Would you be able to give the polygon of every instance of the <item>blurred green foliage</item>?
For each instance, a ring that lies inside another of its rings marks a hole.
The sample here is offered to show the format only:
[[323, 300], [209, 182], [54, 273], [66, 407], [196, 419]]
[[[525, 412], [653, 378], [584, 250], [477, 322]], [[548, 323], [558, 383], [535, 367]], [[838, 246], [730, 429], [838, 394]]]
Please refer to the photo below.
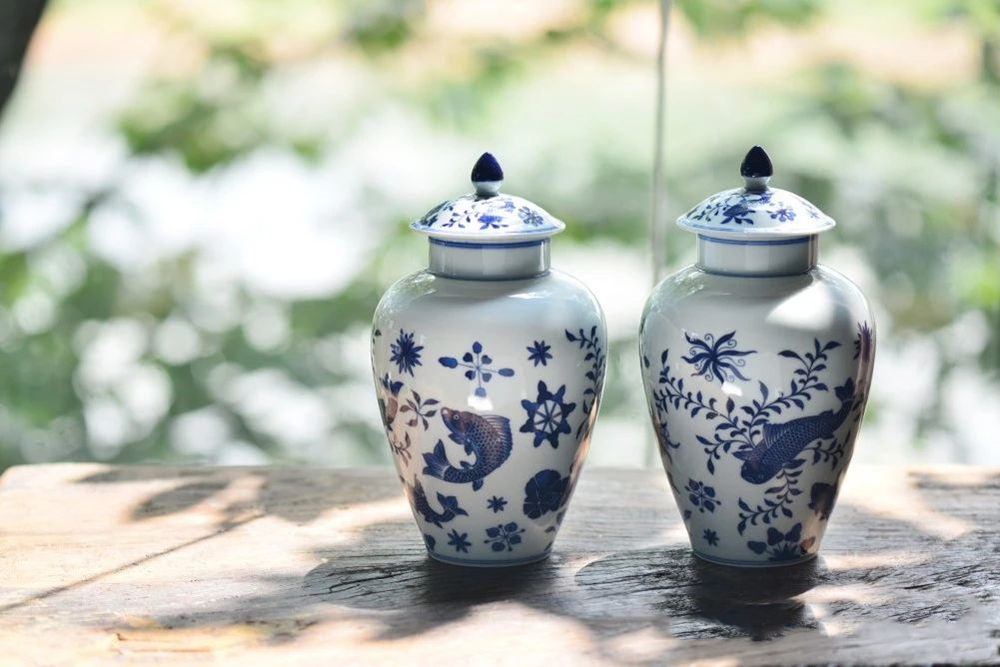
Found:
[[[87, 232], [93, 209], [118, 197], [115, 182], [82, 196], [77, 221], [39, 244], [0, 256], [0, 468], [27, 460], [213, 460], [209, 454], [179, 450], [171, 434], [176, 418], [208, 407], [229, 426], [229, 437], [275, 460], [308, 460], [316, 454], [290, 447], [220, 388], [220, 375], [272, 368], [298, 385], [321, 393], [364, 380], [345, 359], [355, 354], [349, 340], [366, 327], [396, 256], [420, 251], [399, 223], [371, 254], [372, 264], [337, 293], [276, 305], [287, 314], [289, 337], [273, 349], [253, 343], [239, 320], [218, 328], [202, 326], [192, 313], [197, 257], [187, 254], [159, 261], [138, 282], [92, 251]], [[896, 335], [926, 335], [942, 350], [938, 376], [944, 380], [956, 362], [941, 331], [964, 312], [978, 312], [989, 324], [988, 343], [977, 355], [980, 372], [995, 380], [1000, 364], [1000, 10], [995, 2], [924, 1], [918, 8], [928, 25], [958, 25], [976, 40], [980, 74], [975, 85], [946, 90], [904, 84], [840, 61], [809, 63], [777, 94], [786, 100], [771, 129], [788, 147], [806, 136], [824, 139], [827, 159], [792, 162], [782, 171], [782, 186], [799, 192], [836, 217], [865, 222], [837, 228], [836, 242], [856, 249], [878, 277]], [[349, 60], [390, 100], [420, 110], [429, 121], [459, 135], [474, 128], [531, 69], [584, 47], [614, 59], [637, 60], [614, 36], [615, 21], [635, 6], [652, 6], [648, 0], [582, 0], [556, 24], [534, 34], [467, 37], [457, 45], [454, 68], [423, 67], [418, 75], [400, 73], [424, 38], [430, 6], [422, 1], [260, 3], [264, 19], [236, 29], [222, 29], [173, 11], [170, 3], [150, 3], [150, 13], [197, 61], [181, 74], [154, 73], [119, 119], [118, 130], [132, 156], [178, 158], [195, 176], [207, 178], [230, 163], [267, 146], [289, 149], [311, 164], [342, 147], [365, 114], [347, 115], [329, 136], [306, 127], [275, 124], [260, 97], [275, 77], [298, 63], [332, 56]], [[558, 209], [571, 223], [566, 237], [585, 244], [617, 243], [641, 249], [647, 237], [648, 170], [615, 156], [615, 148], [594, 144], [587, 154], [592, 163], [587, 186]], [[804, 26], [823, 17], [819, 0], [677, 0], [673, 19], [683, 21], [697, 38], [712, 43], [744, 39], [762, 26]], [[148, 420], [134, 417], [137, 387], [120, 378], [101, 386], [84, 380], [84, 352], [101, 324], [129, 322], [142, 341], [133, 363], [148, 377], [166, 379], [168, 406]], [[696, 203], [738, 163], [745, 146], [668, 159], [670, 202]], [[355, 445], [347, 458], [358, 463], [389, 460], [376, 422], [340, 410], [332, 430]], [[612, 340], [604, 416], [627, 412], [634, 341]], [[178, 320], [196, 329], [201, 351], [191, 359], [171, 360], [156, 352], [155, 338], [166, 320]], [[118, 405], [127, 422], [109, 447], [95, 445], [93, 405]], [[40, 294], [50, 301], [51, 321], [35, 329], [13, 314]], [[322, 19], [288, 46], [281, 38], [303, 8]], [[899, 170], [872, 184], [861, 162], [883, 160], [890, 153]], [[274, 300], [240, 286], [234, 297], [241, 313]], [[944, 172], [969, 175], [968, 193], [956, 195], [937, 185]], [[941, 395], [937, 394], [921, 428], [940, 429]], [[73, 267], [73, 280], [52, 285], [52, 264]], [[539, 173], [547, 173], [559, 158], [539, 154]], [[672, 243], [668, 261], [676, 263], [689, 245]]]

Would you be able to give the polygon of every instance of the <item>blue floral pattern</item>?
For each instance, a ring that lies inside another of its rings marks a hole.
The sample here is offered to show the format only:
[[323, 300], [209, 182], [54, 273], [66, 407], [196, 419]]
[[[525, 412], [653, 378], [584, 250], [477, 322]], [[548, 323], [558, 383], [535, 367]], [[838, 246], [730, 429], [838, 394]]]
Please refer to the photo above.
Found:
[[563, 478], [557, 470], [542, 470], [529, 480], [525, 486], [525, 497], [523, 507], [523, 512], [529, 519], [537, 519], [547, 513], [559, 511], [568, 499], [568, 493], [571, 488], [569, 476]]
[[762, 191], [752, 191], [741, 187], [716, 193], [693, 208], [681, 219], [696, 228], [715, 228], [757, 226], [763, 221], [775, 221], [779, 223], [791, 223], [804, 216], [811, 220], [821, 221], [827, 219], [813, 204], [795, 194], [782, 190], [770, 188]]
[[537, 388], [538, 392], [534, 402], [526, 399], [521, 401], [522, 406], [528, 415], [525, 422], [520, 428], [520, 432], [534, 434], [533, 445], [538, 448], [546, 439], [553, 448], [558, 448], [560, 435], [570, 433], [571, 429], [568, 419], [576, 407], [576, 403], [567, 403], [564, 399], [567, 385], [562, 385], [554, 394], [549, 390], [545, 382], [540, 381]]
[[695, 366], [694, 376], [702, 376], [710, 382], [715, 378], [721, 383], [728, 381], [734, 383], [737, 379], [745, 381], [749, 380], [740, 371], [746, 364], [744, 357], [756, 353], [755, 349], [742, 351], [736, 349], [738, 344], [735, 338], [735, 330], [716, 339], [713, 334], [707, 332], [701, 340], [685, 331], [685, 338], [691, 346], [688, 357], [682, 357], [683, 361]]
[[443, 366], [454, 369], [459, 367], [467, 369], [464, 374], [467, 379], [476, 383], [475, 395], [481, 397], [487, 396], [487, 392], [484, 386], [496, 375], [503, 377], [514, 377], [514, 370], [510, 368], [492, 368], [494, 360], [489, 355], [484, 353], [482, 344], [476, 340], [472, 346], [471, 351], [464, 354], [460, 361], [453, 357], [440, 357], [438, 361]]
[[498, 513], [504, 510], [505, 506], [507, 505], [507, 501], [502, 497], [494, 496], [487, 501], [489, 509], [495, 513]]
[[431, 232], [436, 230], [452, 232], [459, 230], [468, 230], [472, 232], [480, 232], [488, 230], [502, 230], [501, 235], [536, 234], [547, 231], [556, 232], [563, 229], [563, 225], [549, 216], [545, 211], [528, 201], [511, 195], [501, 194], [490, 196], [479, 196], [470, 194], [439, 204], [410, 226], [417, 231]]
[[[816, 536], [802, 539], [802, 523], [780, 531], [775, 524], [795, 517], [792, 507], [805, 503], [822, 520], [829, 518], [837, 493], [837, 473], [848, 455], [846, 448], [860, 422], [867, 375], [864, 369], [872, 357], [873, 336], [867, 323], [859, 323], [853, 358], [860, 361], [859, 387], [850, 375], [837, 386], [828, 380], [831, 355], [842, 347], [840, 342], [815, 340], [804, 350], [782, 350], [775, 355], [784, 363], [791, 363], [789, 384], [777, 392], [763, 382], [756, 382], [756, 393], [745, 390], [717, 398], [693, 386], [685, 386], [685, 379], [676, 372], [668, 349], [661, 352], [659, 372], [646, 370], [657, 380], [651, 391], [651, 414], [674, 493], [686, 498], [685, 521], [693, 511], [712, 513], [722, 505], [714, 484], [690, 478], [679, 492], [669, 472], [674, 453], [684, 445], [671, 438], [668, 425], [670, 412], [703, 419], [714, 427], [712, 434], [693, 434], [706, 457], [706, 472], [714, 476], [717, 463], [727, 457], [741, 463], [740, 475], [747, 483], [764, 486], [762, 502], [750, 503], [742, 497], [734, 498], [738, 511], [737, 533], [742, 534], [761, 523], [768, 528], [765, 540], [748, 540], [747, 548], [772, 560], [795, 560], [807, 556], [814, 545]], [[692, 350], [680, 361], [695, 367], [694, 376], [705, 382], [740, 380], [751, 382], [743, 373], [745, 366], [734, 362], [756, 352], [749, 350], [737, 357], [719, 355], [738, 350], [735, 331], [715, 338], [684, 335]], [[830, 480], [813, 483], [807, 499], [800, 482], [805, 466], [829, 466]], [[810, 414], [808, 406], [816, 397], [829, 394], [839, 402], [839, 407]], [[648, 356], [643, 356], [643, 364], [647, 370], [651, 365]], [[704, 541], [718, 534], [705, 530]]]
[[396, 364], [400, 373], [407, 373], [411, 376], [414, 376], [414, 367], [422, 365], [420, 358], [420, 352], [424, 349], [423, 346], [418, 346], [414, 341], [414, 333], [405, 333], [401, 328], [399, 336], [395, 342], [391, 344], [391, 353], [390, 362]]
[[471, 542], [467, 540], [469, 534], [465, 533], [459, 534], [457, 530], [452, 529], [448, 535], [449, 540], [447, 545], [455, 547], [456, 552], [463, 553], [468, 553], [469, 547], [471, 547]]
[[532, 345], [526, 348], [529, 353], [528, 360], [533, 362], [536, 368], [540, 363], [543, 367], [547, 365], [547, 361], [553, 358], [551, 351], [551, 346], [546, 344], [544, 340], [539, 341], [535, 340]]
[[716, 531], [709, 529], [705, 529], [703, 533], [703, 538], [707, 544], [713, 547], [718, 546], [719, 542], [719, 538]]
[[702, 513], [706, 512], [714, 513], [717, 506], [721, 506], [722, 502], [717, 497], [716, 491], [713, 487], [690, 478], [684, 489], [688, 494], [688, 498], [692, 505], [698, 509]]
[[517, 522], [511, 522], [504, 524], [500, 524], [496, 527], [486, 528], [487, 539], [483, 542], [491, 545], [491, 549], [495, 552], [506, 551], [513, 551], [515, 546], [522, 542], [521, 534], [525, 532], [523, 528], [519, 528]]
[[391, 429], [389, 432], [389, 441], [390, 447], [394, 455], [408, 463], [411, 459], [412, 455], [410, 451], [411, 442], [409, 433], [404, 433], [402, 441]]
[[668, 423], [664, 420], [655, 419], [655, 425], [657, 438], [660, 448], [661, 455], [672, 462], [672, 450], [680, 448], [680, 443], [672, 440], [670, 434]]
[[522, 222], [526, 225], [532, 227], [539, 227], [545, 223], [544, 217], [535, 210], [527, 206], [522, 206], [517, 209], [517, 213]]
[[771, 212], [770, 217], [779, 221], [780, 222], [785, 222], [795, 220], [796, 214], [794, 210], [788, 207], [783, 207]]
[[[593, 415], [599, 397], [606, 360], [598, 325], [565, 332], [569, 347], [551, 339], [528, 339], [518, 365], [505, 366], [506, 353], [497, 359], [492, 342], [471, 338], [464, 354], [438, 357], [435, 341], [421, 336], [421, 329], [392, 328], [399, 335], [385, 336], [375, 342], [376, 357], [390, 370], [379, 375], [376, 384], [387, 436], [401, 476], [415, 475], [403, 483], [427, 549], [438, 557], [485, 562], [523, 556], [529, 560], [540, 546], [547, 552], [564, 517], [576, 478], [573, 472], [586, 448], [574, 449], [568, 469], [540, 469], [524, 481], [524, 495], [512, 498], [501, 484], [493, 485], [488, 475], [508, 460], [516, 448], [529, 442], [516, 428], [538, 449], [548, 443], [555, 451], [576, 433], [584, 436], [589, 415], [583, 415], [580, 430], [576, 419], [584, 402]], [[503, 378], [511, 378], [534, 367], [542, 378], [534, 380], [535, 396], [521, 401], [522, 416], [515, 424], [501, 407], [510, 399], [497, 402], [497, 412], [467, 400], [450, 407], [421, 382], [428, 355], [446, 369], [458, 369], [462, 375], [441, 371], [460, 385], [471, 382], [470, 394], [482, 397]], [[565, 360], [580, 369], [580, 375], [557, 385], [544, 376], [550, 361], [568, 353], [574, 358]], [[486, 495], [470, 496], [448, 490], [462, 484]], [[495, 524], [480, 519], [493, 515]]]
[[429, 419], [437, 414], [437, 410], [432, 407], [438, 405], [439, 401], [432, 399], [422, 400], [421, 395], [415, 391], [411, 391], [411, 398], [406, 400], [406, 405], [399, 409], [400, 412], [410, 412], [414, 416], [406, 422], [408, 426], [414, 427], [421, 423], [425, 431], [429, 428]]
[[808, 556], [815, 542], [815, 536], [802, 540], [802, 523], [797, 523], [787, 532], [780, 531], [774, 527], [768, 527], [766, 541], [747, 541], [747, 547], [756, 554], [762, 555], [767, 552], [769, 556], [768, 561], [786, 561], [797, 560]]
[[589, 428], [592, 411], [601, 394], [603, 380], [605, 372], [606, 357], [597, 330], [598, 326], [593, 325], [588, 335], [583, 328], [575, 334], [566, 329], [565, 334], [569, 342], [578, 344], [580, 350], [585, 350], [584, 362], [590, 364], [585, 376], [589, 386], [584, 390], [582, 410], [584, 418], [577, 430], [577, 437], [581, 438], [588, 434], [584, 430]]

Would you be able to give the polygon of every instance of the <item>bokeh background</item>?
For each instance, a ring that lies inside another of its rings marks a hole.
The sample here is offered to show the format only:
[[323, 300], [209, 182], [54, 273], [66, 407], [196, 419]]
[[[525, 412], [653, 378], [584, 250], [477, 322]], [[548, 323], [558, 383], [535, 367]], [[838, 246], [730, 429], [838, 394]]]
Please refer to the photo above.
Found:
[[[640, 311], [655, 276], [649, 241], [660, 3], [648, 0], [552, 0], [545, 2], [461, 0], [50, 0], [34, 36], [14, 95], [0, 118], [0, 465], [65, 460], [355, 464], [389, 464], [368, 365], [368, 328], [378, 296], [396, 279], [425, 265], [425, 243], [404, 225], [440, 201], [467, 191], [470, 165], [484, 149], [498, 154], [507, 174], [505, 190], [535, 200], [569, 224], [553, 246], [554, 264], [588, 282], [607, 310], [612, 341], [605, 397], [591, 452], [591, 465], [648, 466], [656, 460], [640, 385], [635, 338]], [[993, 0], [677, 0], [671, 6], [667, 50], [665, 211], [670, 220], [710, 193], [739, 184], [738, 161], [753, 142], [766, 146], [776, 166], [775, 185], [800, 192], [840, 222], [821, 242], [821, 259], [861, 284], [877, 310], [879, 343], [873, 392], [856, 456], [864, 461], [1000, 463], [1000, 7]], [[693, 238], [669, 226], [662, 275], [693, 261]]]

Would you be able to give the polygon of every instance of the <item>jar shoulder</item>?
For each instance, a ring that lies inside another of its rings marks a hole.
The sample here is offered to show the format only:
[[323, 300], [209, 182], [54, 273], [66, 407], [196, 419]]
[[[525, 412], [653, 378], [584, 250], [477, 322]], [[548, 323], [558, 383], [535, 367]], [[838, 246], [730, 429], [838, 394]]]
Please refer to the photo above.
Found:
[[394, 326], [393, 322], [403, 320], [446, 323], [450, 325], [506, 326], [550, 323], [554, 326], [598, 326], [603, 332], [605, 328], [603, 312], [592, 292], [579, 280], [561, 271], [551, 270], [544, 275], [522, 280], [496, 281], [462, 280], [442, 277], [425, 270], [403, 277], [387, 290], [376, 309], [375, 327]]
[[656, 287], [647, 302], [642, 318], [642, 330], [667, 326], [674, 329], [743, 328], [752, 327], [764, 330], [795, 329], [813, 333], [853, 329], [860, 323], [867, 323], [870, 328], [874, 328], [872, 312], [867, 300], [857, 286], [843, 275], [827, 267], [820, 265], [805, 274], [780, 277], [741, 277], [712, 274], [692, 265], [668, 277]]
[[798, 297], [832, 302], [837, 305], [870, 309], [867, 299], [855, 284], [839, 272], [821, 265], [810, 271], [799, 275], [775, 277], [744, 277], [713, 274], [691, 265], [666, 278], [655, 287], [646, 304], [646, 311], [668, 308], [682, 308], [688, 305], [696, 305], [709, 301], [716, 302], [730, 300], [768, 305], [774, 302]]

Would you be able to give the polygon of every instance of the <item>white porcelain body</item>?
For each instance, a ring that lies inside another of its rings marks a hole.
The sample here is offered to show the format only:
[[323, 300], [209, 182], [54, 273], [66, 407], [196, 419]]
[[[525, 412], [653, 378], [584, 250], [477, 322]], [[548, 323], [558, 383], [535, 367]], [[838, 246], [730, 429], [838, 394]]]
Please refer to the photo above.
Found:
[[[585, 458], [603, 384], [606, 336], [603, 314], [593, 295], [577, 279], [548, 268], [548, 241], [534, 250], [545, 255], [534, 260], [522, 253], [507, 254], [516, 267], [542, 267], [541, 275], [509, 280], [455, 279], [432, 272], [458, 266], [465, 272], [495, 272], [505, 250], [431, 250], [431, 270], [418, 272], [397, 282], [382, 298], [373, 320], [372, 359], [378, 395], [395, 464], [432, 558], [464, 565], [512, 565], [541, 559], [549, 553]], [[407, 349], [420, 346], [418, 362], [407, 365], [398, 352], [401, 340]], [[457, 432], [446, 425], [448, 417], [465, 421]], [[504, 419], [510, 435], [508, 447]], [[486, 441], [491, 450], [479, 449]]]
[[[741, 566], [771, 566], [798, 562], [815, 557], [851, 455], [870, 385], [874, 348], [874, 322], [867, 302], [850, 280], [821, 266], [784, 276], [723, 275], [693, 265], [664, 280], [651, 294], [641, 321], [640, 348], [645, 388], [665, 470], [696, 554], [710, 561]], [[769, 265], [755, 254], [769, 252], [767, 248], [735, 249], [745, 257], [724, 257], [714, 270]], [[797, 251], [800, 262], [815, 263], [814, 236]], [[700, 264], [711, 266], [714, 240], [701, 239]], [[795, 265], [794, 256], [781, 253], [779, 264]]]

